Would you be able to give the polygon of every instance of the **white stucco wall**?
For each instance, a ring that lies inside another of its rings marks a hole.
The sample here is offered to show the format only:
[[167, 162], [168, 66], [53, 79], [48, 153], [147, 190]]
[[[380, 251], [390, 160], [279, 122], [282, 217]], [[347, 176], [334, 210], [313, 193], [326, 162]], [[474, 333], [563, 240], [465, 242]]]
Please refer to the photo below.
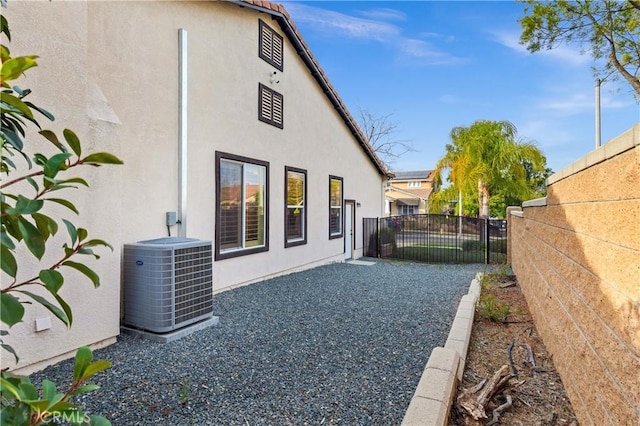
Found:
[[[270, 15], [225, 2], [42, 2], [34, 3], [10, 3], [7, 14], [14, 33], [12, 52], [39, 53], [41, 67], [29, 73], [28, 85], [38, 94], [38, 102], [50, 107], [62, 125], [77, 130], [83, 141], [94, 150], [113, 152], [125, 161], [124, 166], [89, 171], [93, 189], [78, 198], [82, 221], [93, 234], [106, 238], [116, 248], [95, 265], [105, 284], [97, 291], [88, 284], [69, 281], [69, 302], [74, 309], [75, 323], [70, 331], [56, 325], [51, 331], [33, 334], [33, 317], [11, 330], [25, 365], [50, 358], [80, 346], [112, 338], [118, 334], [120, 291], [120, 259], [122, 244], [166, 236], [165, 211], [178, 211], [178, 30], [183, 27], [188, 33], [188, 148], [187, 237], [215, 241], [215, 151], [220, 151], [269, 162], [269, 251], [214, 262], [214, 291], [219, 291], [280, 274], [344, 259], [344, 238], [329, 240], [329, 174], [344, 178], [344, 196], [361, 204], [354, 210], [356, 257], [362, 255], [362, 218], [383, 216], [382, 179], [285, 36], [284, 72], [278, 71], [279, 84], [269, 83], [273, 67], [258, 57], [258, 23], [259, 18], [284, 35]], [[284, 248], [284, 166], [306, 169], [308, 182], [308, 230], [307, 245]], [[284, 130], [258, 121], [258, 83], [265, 84], [284, 95]]]

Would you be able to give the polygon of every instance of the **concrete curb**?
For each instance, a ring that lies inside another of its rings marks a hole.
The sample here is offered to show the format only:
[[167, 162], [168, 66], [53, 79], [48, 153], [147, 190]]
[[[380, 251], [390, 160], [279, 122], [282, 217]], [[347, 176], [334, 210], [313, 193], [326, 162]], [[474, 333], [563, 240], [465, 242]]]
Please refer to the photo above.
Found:
[[468, 294], [462, 297], [448, 337], [444, 347], [436, 347], [432, 352], [426, 365], [413, 397], [402, 421], [402, 425], [409, 426], [444, 426], [448, 424], [450, 409], [457, 387], [458, 382], [462, 380], [467, 352], [473, 324], [476, 304], [481, 290], [480, 282], [482, 274], [478, 273], [469, 286]]

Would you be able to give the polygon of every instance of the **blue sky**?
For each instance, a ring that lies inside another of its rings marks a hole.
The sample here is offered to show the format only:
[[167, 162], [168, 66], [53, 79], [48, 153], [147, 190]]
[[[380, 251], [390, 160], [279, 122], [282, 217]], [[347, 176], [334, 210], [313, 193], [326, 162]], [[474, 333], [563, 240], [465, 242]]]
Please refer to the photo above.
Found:
[[[417, 151], [402, 156], [392, 167], [398, 171], [432, 169], [443, 154], [451, 129], [457, 126], [468, 126], [478, 119], [510, 121], [516, 126], [520, 139], [535, 142], [546, 155], [548, 165], [556, 172], [595, 148], [595, 79], [591, 71], [592, 61], [589, 55], [581, 55], [579, 47], [563, 46], [554, 50], [532, 54], [519, 44], [520, 28], [517, 20], [523, 16], [523, 4], [503, 1], [282, 1], [318, 61], [354, 117], [358, 117], [360, 108], [378, 116], [391, 115], [391, 120], [397, 124], [396, 139], [409, 141]], [[640, 121], [640, 107], [627, 83], [604, 82], [601, 89], [602, 143], [624, 132]]]

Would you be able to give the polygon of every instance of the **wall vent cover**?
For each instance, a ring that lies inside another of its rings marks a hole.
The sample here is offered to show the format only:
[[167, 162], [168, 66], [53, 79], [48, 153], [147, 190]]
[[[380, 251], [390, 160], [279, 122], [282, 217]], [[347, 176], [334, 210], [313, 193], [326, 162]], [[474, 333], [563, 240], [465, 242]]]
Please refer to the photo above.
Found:
[[211, 242], [188, 238], [167, 237], [124, 245], [123, 255], [124, 309], [124, 324], [133, 327], [157, 333], [169, 332], [212, 317], [213, 309], [213, 263]]

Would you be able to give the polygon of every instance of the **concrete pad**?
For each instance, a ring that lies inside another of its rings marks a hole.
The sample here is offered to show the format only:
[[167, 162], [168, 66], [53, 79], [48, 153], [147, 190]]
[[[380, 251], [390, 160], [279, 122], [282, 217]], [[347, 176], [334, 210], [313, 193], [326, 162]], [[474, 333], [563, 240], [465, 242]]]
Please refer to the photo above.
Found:
[[163, 343], [167, 343], [178, 340], [194, 332], [213, 326], [217, 326], [219, 323], [219, 316], [214, 316], [210, 318], [171, 332], [161, 334], [149, 332], [144, 330], [131, 328], [124, 326], [121, 327], [121, 331], [126, 334], [138, 336], [144, 339], [155, 342]]

